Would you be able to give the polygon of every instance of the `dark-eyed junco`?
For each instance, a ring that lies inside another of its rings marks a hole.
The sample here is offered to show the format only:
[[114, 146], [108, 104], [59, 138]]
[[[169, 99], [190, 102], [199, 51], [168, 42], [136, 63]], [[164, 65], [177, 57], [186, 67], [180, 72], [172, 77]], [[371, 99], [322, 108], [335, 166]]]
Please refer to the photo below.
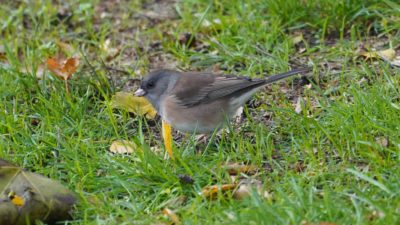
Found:
[[135, 93], [136, 96], [143, 96], [151, 102], [163, 119], [179, 131], [187, 133], [210, 133], [219, 128], [227, 119], [235, 115], [237, 109], [250, 99], [252, 95], [265, 85], [296, 74], [308, 71], [309, 69], [305, 68], [290, 71], [285, 73], [274, 75], [266, 79], [254, 79], [247, 77], [243, 77], [227, 75], [219, 76], [210, 73], [194, 72], [181, 72], [170, 70], [160, 70], [152, 72], [146, 76], [142, 80], [140, 88]]

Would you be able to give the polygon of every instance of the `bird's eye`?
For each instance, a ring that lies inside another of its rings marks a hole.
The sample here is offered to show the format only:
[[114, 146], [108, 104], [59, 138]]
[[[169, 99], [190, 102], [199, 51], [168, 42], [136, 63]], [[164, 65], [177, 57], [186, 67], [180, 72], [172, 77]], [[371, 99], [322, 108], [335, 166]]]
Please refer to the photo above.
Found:
[[148, 89], [155, 87], [154, 86], [154, 82], [153, 81], [149, 81], [146, 86]]

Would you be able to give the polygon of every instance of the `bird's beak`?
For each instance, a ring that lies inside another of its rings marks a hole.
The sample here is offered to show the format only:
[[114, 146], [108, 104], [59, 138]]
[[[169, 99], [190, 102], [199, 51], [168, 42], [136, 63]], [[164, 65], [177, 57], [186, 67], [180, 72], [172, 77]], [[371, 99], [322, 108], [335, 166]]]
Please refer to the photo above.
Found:
[[135, 96], [140, 97], [145, 95], [146, 93], [143, 89], [139, 88], [139, 89], [135, 91]]

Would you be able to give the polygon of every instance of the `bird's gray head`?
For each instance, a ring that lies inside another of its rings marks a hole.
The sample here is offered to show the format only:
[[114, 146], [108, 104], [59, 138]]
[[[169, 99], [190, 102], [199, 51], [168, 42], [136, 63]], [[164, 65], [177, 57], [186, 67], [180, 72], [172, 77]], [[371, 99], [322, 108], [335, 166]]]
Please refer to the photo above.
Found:
[[149, 100], [158, 111], [160, 106], [160, 101], [164, 96], [166, 94], [172, 89], [176, 82], [180, 73], [176, 71], [168, 70], [159, 70], [152, 72], [147, 75], [142, 79], [140, 87], [135, 93], [136, 96], [142, 96]]

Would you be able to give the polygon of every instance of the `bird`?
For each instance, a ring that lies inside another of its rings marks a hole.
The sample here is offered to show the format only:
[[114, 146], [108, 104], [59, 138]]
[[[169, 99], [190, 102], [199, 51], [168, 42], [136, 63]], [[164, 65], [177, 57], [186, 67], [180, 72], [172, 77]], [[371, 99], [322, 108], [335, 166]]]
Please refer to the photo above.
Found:
[[283, 73], [270, 76], [266, 79], [258, 78], [252, 78], [244, 76], [222, 75], [216, 75], [212, 73], [202, 72], [182, 72], [164, 69], [154, 71], [147, 74], [141, 81], [140, 86], [136, 91], [134, 95], [144, 97], [151, 103], [163, 120], [170, 124], [173, 128], [183, 133], [202, 134], [209, 134], [221, 128], [226, 122], [236, 114], [237, 109], [243, 105], [259, 90], [266, 85], [297, 74], [308, 72], [310, 68], [300, 68]]

